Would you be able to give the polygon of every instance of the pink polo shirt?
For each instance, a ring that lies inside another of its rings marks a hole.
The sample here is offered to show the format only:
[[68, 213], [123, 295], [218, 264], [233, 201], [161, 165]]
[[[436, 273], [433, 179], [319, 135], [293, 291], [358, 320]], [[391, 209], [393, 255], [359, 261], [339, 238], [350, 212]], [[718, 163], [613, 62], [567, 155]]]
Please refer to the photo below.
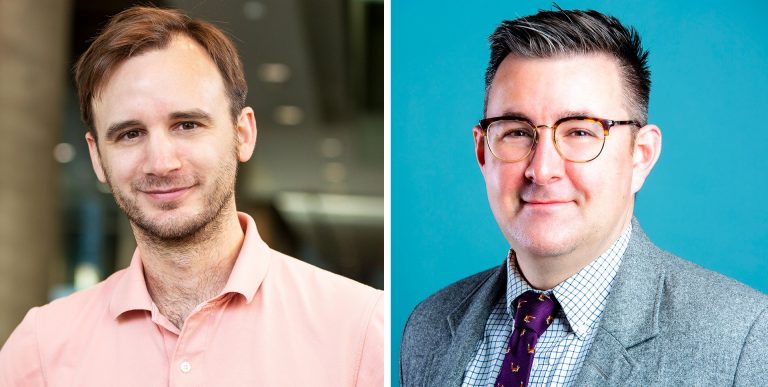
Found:
[[335, 386], [383, 386], [383, 292], [310, 265], [272, 250], [262, 241], [250, 216], [239, 212], [239, 219], [245, 232], [245, 239], [230, 278], [219, 295], [196, 308], [180, 330], [159, 313], [146, 288], [140, 254], [136, 252], [129, 267], [114, 274], [96, 286], [43, 306], [31, 309], [0, 351], [0, 386]]

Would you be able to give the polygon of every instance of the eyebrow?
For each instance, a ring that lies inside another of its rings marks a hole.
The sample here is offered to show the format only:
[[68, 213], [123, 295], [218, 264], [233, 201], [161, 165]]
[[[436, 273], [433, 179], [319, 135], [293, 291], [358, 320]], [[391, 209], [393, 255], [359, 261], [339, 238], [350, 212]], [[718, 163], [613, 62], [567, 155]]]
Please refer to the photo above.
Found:
[[213, 122], [211, 115], [204, 111], [199, 109], [193, 109], [193, 110], [174, 112], [169, 115], [170, 120], [194, 120], [203, 121], [207, 123]]
[[573, 117], [593, 117], [597, 118], [598, 116], [593, 113], [593, 112], [585, 110], [566, 110], [568, 111], [559, 112], [561, 113], [557, 115], [558, 119]]
[[124, 120], [126, 121], [121, 121], [113, 124], [109, 126], [106, 132], [105, 139], [112, 142], [119, 132], [125, 129], [131, 127], [140, 126], [143, 124], [137, 120]]
[[[201, 121], [205, 124], [209, 124], [213, 121], [211, 115], [200, 109], [191, 109], [193, 110], [179, 111], [170, 113], [168, 117], [171, 120], [194, 120]], [[110, 141], [114, 140], [118, 133], [123, 130], [131, 127], [144, 126], [144, 125], [141, 121], [134, 119], [121, 121], [111, 124], [108, 128], [106, 132], [105, 138]]]
[[[586, 110], [566, 110], [555, 114], [555, 121], [565, 118], [576, 117], [598, 117], [593, 113]], [[521, 112], [512, 110], [506, 110], [502, 112], [501, 116], [518, 118], [532, 122], [534, 122], [529, 116]]]

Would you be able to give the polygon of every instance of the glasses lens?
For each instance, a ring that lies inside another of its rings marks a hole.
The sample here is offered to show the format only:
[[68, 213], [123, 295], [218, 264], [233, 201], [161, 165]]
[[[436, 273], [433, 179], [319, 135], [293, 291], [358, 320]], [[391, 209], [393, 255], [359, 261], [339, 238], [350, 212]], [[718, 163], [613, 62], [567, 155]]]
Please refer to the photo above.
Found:
[[603, 127], [599, 121], [591, 120], [569, 120], [561, 123], [557, 126], [555, 137], [557, 145], [563, 157], [571, 161], [580, 162], [589, 161], [597, 157], [600, 153], [603, 147], [605, 137]]
[[535, 130], [527, 123], [522, 121], [508, 120], [500, 120], [490, 124], [487, 130], [487, 137], [489, 146], [492, 153], [498, 158], [505, 161], [517, 161], [527, 156], [531, 149], [534, 143]]

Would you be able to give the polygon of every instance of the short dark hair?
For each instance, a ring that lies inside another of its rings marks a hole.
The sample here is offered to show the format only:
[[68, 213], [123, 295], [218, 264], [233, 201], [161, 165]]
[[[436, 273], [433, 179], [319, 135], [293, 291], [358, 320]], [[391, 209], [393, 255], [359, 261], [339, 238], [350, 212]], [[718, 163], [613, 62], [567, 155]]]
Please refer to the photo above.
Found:
[[564, 55], [591, 54], [607, 54], [617, 59], [626, 89], [626, 102], [633, 119], [644, 125], [647, 123], [649, 95], [650, 91], [650, 71], [647, 63], [648, 51], [642, 47], [639, 35], [633, 27], [626, 28], [617, 18], [592, 10], [563, 10], [559, 8], [554, 11], [540, 11], [534, 15], [524, 17], [509, 21], [503, 21], [489, 38], [491, 53], [485, 77], [485, 109], [487, 105], [488, 93], [497, 70], [505, 58], [511, 55], [526, 58], [547, 58]]
[[136, 6], [123, 11], [112, 17], [107, 25], [78, 60], [75, 66], [75, 80], [78, 90], [82, 119], [94, 137], [97, 135], [93, 120], [92, 103], [119, 64], [130, 58], [141, 54], [149, 50], [165, 48], [175, 36], [181, 35], [189, 37], [201, 45], [216, 65], [223, 79], [225, 88], [230, 101], [230, 109], [234, 121], [244, 107], [247, 93], [247, 87], [240, 58], [234, 45], [223, 32], [211, 24], [201, 20], [196, 20], [175, 9], [163, 9], [154, 7]]

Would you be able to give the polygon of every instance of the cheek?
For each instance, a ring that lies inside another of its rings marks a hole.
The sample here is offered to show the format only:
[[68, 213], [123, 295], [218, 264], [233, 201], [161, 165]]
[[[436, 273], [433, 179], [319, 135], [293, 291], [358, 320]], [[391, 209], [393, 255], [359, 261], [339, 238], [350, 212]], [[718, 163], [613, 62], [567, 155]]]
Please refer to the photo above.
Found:
[[218, 161], [225, 157], [233, 157], [233, 153], [231, 147], [217, 146], [208, 146], [192, 145], [184, 148], [180, 154], [181, 157], [190, 165], [196, 168], [203, 168], [207, 166], [216, 165]]
[[117, 184], [119, 185], [131, 180], [137, 172], [135, 171], [140, 171], [142, 158], [139, 154], [139, 152], [131, 151], [121, 151], [112, 153], [102, 158], [102, 165], [109, 179], [111, 184]]
[[214, 145], [210, 143], [206, 146], [199, 145], [186, 147], [180, 152], [180, 156], [184, 161], [186, 171], [196, 175], [200, 178], [206, 180], [212, 178], [217, 175], [223, 163], [230, 161], [236, 163], [236, 151], [233, 147], [231, 142], [216, 142]]
[[617, 206], [624, 207], [631, 188], [631, 166], [624, 166], [622, 160], [610, 160], [610, 162], [598, 165], [580, 164], [570, 168], [568, 173], [571, 183], [576, 191], [582, 195], [585, 202], [589, 203], [592, 208], [599, 207], [605, 208]]
[[566, 163], [565, 170], [565, 176], [574, 192], [582, 196], [583, 200], [589, 201], [596, 197], [599, 197], [601, 192], [604, 190], [603, 185], [612, 178], [604, 174], [605, 171], [600, 168], [593, 168], [596, 166], [589, 163], [580, 164], [574, 163]]
[[519, 196], [519, 192], [524, 183], [525, 177], [524, 178], [525, 163], [503, 163], [487, 163], [485, 177], [488, 194], [492, 206], [502, 205], [508, 203], [516, 203]]

